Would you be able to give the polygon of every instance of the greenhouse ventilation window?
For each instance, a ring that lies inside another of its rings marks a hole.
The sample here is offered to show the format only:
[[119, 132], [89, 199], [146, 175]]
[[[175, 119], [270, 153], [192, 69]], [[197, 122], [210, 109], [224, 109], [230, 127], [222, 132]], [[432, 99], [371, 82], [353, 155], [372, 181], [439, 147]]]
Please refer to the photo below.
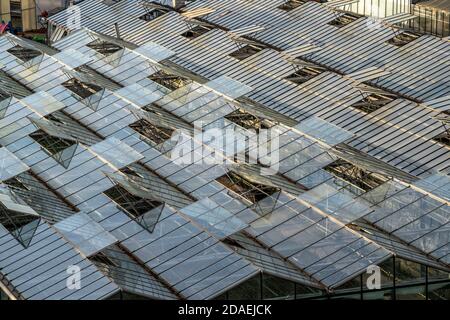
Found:
[[138, 173], [133, 169], [131, 167], [127, 166], [128, 167], [125, 167], [119, 170], [121, 172], [127, 175], [134, 176], [134, 177], [143, 178], [141, 174]]
[[193, 39], [205, 34], [212, 29], [212, 28], [204, 26], [198, 25], [180, 35], [189, 39]]
[[112, 266], [113, 267], [117, 267], [116, 263], [115, 263], [107, 256], [102, 252], [99, 252], [89, 258], [90, 261], [96, 263], [96, 264], [98, 263], [104, 265]]
[[13, 189], [29, 190], [29, 188], [24, 185], [17, 177], [12, 177], [12, 178], [2, 181], [3, 184], [5, 184], [9, 187]]
[[164, 10], [161, 8], [157, 8], [159, 9], [154, 9], [139, 17], [139, 19], [146, 21], [151, 21], [167, 13], [168, 11], [169, 10]]
[[7, 50], [7, 52], [15, 56], [19, 59], [24, 62], [31, 60], [36, 57], [40, 56], [42, 53], [39, 51], [22, 47], [18, 45], [16, 45], [16, 46]]
[[231, 171], [215, 180], [220, 183], [229, 189], [233, 191], [242, 197], [248, 200], [254, 204], [261, 200], [266, 198], [274, 194], [281, 189], [253, 182], [247, 179], [232, 171]]
[[393, 99], [389, 97], [376, 94], [371, 94], [350, 106], [366, 113], [370, 113], [375, 111], [392, 102], [395, 99]]
[[120, 185], [115, 185], [115, 186], [103, 192], [107, 196], [116, 203], [124, 210], [135, 218], [137, 218], [145, 214], [158, 206], [162, 205], [162, 202], [154, 201], [142, 198], [138, 196], [132, 194]]
[[86, 83], [79, 80], [75, 78], [73, 78], [61, 84], [63, 85], [63, 86], [71, 91], [81, 98], [84, 99], [89, 97], [98, 92], [102, 90], [102, 88], [96, 85], [90, 83]]
[[331, 25], [340, 28], [345, 26], [355, 21], [361, 17], [358, 16], [353, 14], [347, 13], [344, 14], [339, 16], [333, 20], [328, 23], [328, 25]]
[[446, 131], [433, 138], [433, 140], [440, 143], [450, 147], [450, 129], [447, 129]]
[[401, 32], [403, 33], [396, 34], [394, 37], [387, 41], [387, 43], [398, 47], [401, 47], [415, 40], [420, 37], [420, 34], [415, 33], [411, 32]]
[[264, 49], [263, 47], [255, 45], [251, 45], [249, 44], [243, 46], [237, 50], [229, 54], [229, 56], [237, 59], [241, 61], [247, 58], [256, 54]]
[[273, 125], [269, 121], [258, 117], [241, 109], [237, 109], [224, 117], [234, 123], [246, 129], [252, 129], [257, 132], [261, 129], [268, 129]]
[[29, 245], [40, 222], [40, 217], [33, 209], [26, 205], [23, 205], [12, 200], [8, 195], [2, 194], [0, 202], [0, 224], [8, 230], [12, 236], [14, 236], [25, 248]]
[[318, 75], [322, 73], [322, 70], [317, 68], [311, 67], [305, 67], [295, 71], [295, 72], [287, 76], [285, 79], [293, 83], [298, 84], [302, 84], [310, 80]]
[[369, 172], [354, 165], [344, 160], [340, 159], [328, 165], [323, 169], [334, 175], [365, 191], [371, 190], [379, 186], [387, 181], [387, 179], [378, 174], [374, 174]]
[[116, 52], [121, 50], [123, 48], [122, 47], [113, 43], [112, 43], [98, 39], [86, 45], [88, 47], [92, 49], [105, 56], [107, 56], [111, 55]]
[[173, 129], [168, 128], [160, 126], [157, 126], [144, 119], [141, 119], [129, 125], [132, 129], [151, 140], [158, 145], [170, 139], [174, 131]]
[[71, 140], [66, 139], [59, 137], [49, 135], [44, 130], [38, 130], [29, 136], [37, 142], [51, 154], [55, 155], [76, 144], [76, 142]]
[[281, 5], [276, 8], [286, 11], [290, 11], [296, 8], [305, 3], [304, 1], [298, 0], [289, 0], [287, 1]]
[[187, 85], [188, 84], [192, 82], [188, 79], [177, 75], [169, 74], [162, 70], [159, 70], [159, 71], [149, 76], [148, 78], [153, 81], [169, 89], [170, 90], [175, 90], [182, 87]]

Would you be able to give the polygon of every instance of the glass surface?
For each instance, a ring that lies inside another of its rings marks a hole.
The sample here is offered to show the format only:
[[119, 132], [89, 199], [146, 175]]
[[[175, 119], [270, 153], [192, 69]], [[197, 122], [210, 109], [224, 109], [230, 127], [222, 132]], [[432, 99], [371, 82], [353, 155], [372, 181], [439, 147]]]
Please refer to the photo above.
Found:
[[261, 278], [259, 274], [258, 275], [248, 280], [232, 289], [228, 291], [228, 298], [231, 300], [257, 300], [261, 299]]
[[117, 168], [122, 168], [143, 158], [143, 156], [132, 148], [123, 142], [115, 138], [111, 137], [104, 140], [90, 147], [90, 150], [112, 164], [114, 166]]
[[63, 234], [65, 238], [82, 251], [86, 256], [90, 256], [117, 242], [116, 238], [102, 228], [100, 224], [91, 219], [86, 213], [78, 213], [57, 223], [53, 226]]
[[304, 133], [314, 138], [322, 141], [332, 146], [340, 143], [354, 136], [352, 133], [322, 119], [315, 116], [312, 116], [298, 124], [295, 128]]
[[135, 82], [134, 84], [124, 87], [115, 91], [114, 94], [131, 102], [135, 104], [140, 107], [145, 106], [161, 98], [164, 95], [159, 91], [150, 89], [141, 85]]
[[281, 278], [276, 277], [271, 275], [264, 274], [262, 275], [263, 283], [263, 294], [262, 299], [290, 300], [295, 298], [295, 283]]
[[450, 283], [441, 283], [439, 284], [429, 284], [428, 289], [428, 296], [430, 300], [444, 300], [448, 301], [450, 298]]
[[209, 198], [205, 198], [179, 210], [183, 213], [189, 216], [207, 230], [209, 231], [220, 239], [225, 238], [247, 227], [247, 224], [235, 217], [228, 211]]
[[206, 83], [204, 86], [223, 94], [228, 97], [233, 98], [237, 98], [246, 94], [252, 91], [252, 88], [240, 82], [226, 76], [221, 76], [217, 78]]
[[435, 174], [430, 176], [413, 183], [414, 185], [425, 190], [434, 194], [446, 200], [450, 200], [450, 180], [449, 176], [441, 174]]
[[85, 64], [87, 64], [91, 59], [79, 51], [75, 49], [71, 48], [68, 48], [64, 50], [55, 54], [52, 57], [68, 67], [73, 69]]
[[376, 290], [368, 292], [364, 292], [363, 295], [363, 300], [392, 300], [393, 298], [393, 289], [387, 289], [385, 290]]
[[0, 180], [6, 180], [26, 171], [30, 168], [12, 153], [7, 150], [4, 146], [0, 150]]
[[154, 42], [148, 42], [135, 49], [134, 52], [139, 54], [152, 61], [153, 62], [159, 62], [168, 58], [176, 54], [175, 53], [175, 52]]
[[395, 259], [396, 264], [395, 269], [396, 281], [397, 285], [412, 283], [423, 282], [425, 281], [426, 271], [426, 267], [418, 263], [410, 261], [397, 257]]
[[49, 114], [62, 109], [65, 107], [64, 103], [60, 102], [53, 96], [49, 93], [44, 91], [40, 91], [33, 94], [22, 99], [22, 102], [26, 104], [32, 108], [35, 112], [43, 116], [45, 116]]
[[401, 288], [396, 288], [396, 299], [399, 300], [426, 300], [425, 287], [424, 285], [422, 286], [416, 286]]

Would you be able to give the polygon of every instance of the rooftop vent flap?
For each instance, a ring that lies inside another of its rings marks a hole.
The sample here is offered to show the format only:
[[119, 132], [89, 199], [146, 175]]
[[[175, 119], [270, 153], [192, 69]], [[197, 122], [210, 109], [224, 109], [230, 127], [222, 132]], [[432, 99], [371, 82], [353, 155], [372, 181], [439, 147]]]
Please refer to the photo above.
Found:
[[284, 3], [277, 7], [277, 8], [282, 10], [285, 11], [290, 11], [300, 6], [305, 3], [305, 1], [299, 0], [288, 0], [284, 2]]
[[367, 191], [371, 190], [377, 187], [387, 181], [388, 179], [378, 174], [371, 173], [348, 162], [344, 160], [339, 159], [324, 167], [324, 171], [325, 170], [360, 189]]
[[27, 62], [43, 54], [40, 51], [28, 48], [23, 47], [19, 45], [17, 45], [7, 50], [7, 52], [13, 55], [19, 59], [24, 62]]
[[61, 84], [63, 86], [71, 91], [77, 96], [82, 99], [85, 99], [89, 97], [102, 90], [102, 88], [101, 87], [91, 83], [84, 82], [75, 78], [72, 78]]
[[41, 119], [30, 119], [32, 123], [34, 123], [38, 130], [28, 135], [39, 144], [45, 152], [46, 152], [65, 168], [68, 168], [78, 146], [77, 140], [64, 132], [62, 128], [56, 124], [54, 124], [50, 121]]
[[25, 248], [28, 247], [40, 222], [40, 216], [29, 206], [20, 204], [14, 201], [7, 195], [1, 193], [0, 198], [0, 223], [9, 231], [11, 235], [15, 237]]
[[160, 8], [154, 8], [149, 10], [143, 15], [138, 18], [145, 21], [151, 21], [161, 16], [162, 16], [168, 12], [170, 10], [163, 7], [158, 7]]
[[105, 173], [108, 177], [115, 185], [111, 188], [105, 191], [104, 194], [117, 204], [121, 209], [142, 226], [152, 232], [158, 221], [161, 214], [164, 209], [165, 203], [162, 201], [151, 196], [151, 191], [148, 190], [135, 181], [121, 174], [113, 174]]
[[450, 147], [450, 125], [449, 127], [445, 126], [446, 127], [446, 131], [433, 138], [433, 140], [449, 147]]
[[170, 139], [175, 130], [171, 128], [160, 126], [154, 124], [145, 119], [141, 119], [137, 121], [128, 126], [153, 142], [154, 144], [159, 145]]
[[407, 31], [396, 34], [393, 38], [392, 38], [387, 41], [387, 43], [398, 47], [402, 47], [415, 40], [419, 38], [420, 34], [415, 33]]
[[209, 27], [201, 25], [198, 25], [191, 28], [191, 29], [181, 34], [181, 36], [185, 37], [189, 39], [194, 39], [204, 34], [213, 29], [212, 27]]
[[85, 45], [88, 47], [105, 56], [108, 56], [113, 54], [123, 49], [122, 47], [116, 44], [105, 41], [100, 39], [97, 39]]
[[296, 70], [295, 72], [287, 76], [285, 79], [296, 84], [302, 84], [312, 79], [323, 72], [323, 70], [319, 68], [311, 67], [304, 67], [302, 68], [295, 68]]
[[148, 77], [151, 80], [165, 87], [170, 90], [175, 90], [185, 86], [191, 83], [192, 81], [184, 77], [177, 75], [173, 74], [169, 74], [162, 70], [157, 71], [159, 72], [154, 73]]
[[246, 44], [248, 45], [241, 46], [236, 50], [229, 54], [229, 56], [241, 61], [256, 54], [264, 49], [264, 47], [252, 44]]
[[237, 109], [224, 117], [224, 118], [246, 129], [254, 130], [257, 132], [262, 129], [267, 129], [271, 128], [274, 124], [270, 121], [259, 117], [252, 114], [242, 109]]
[[366, 96], [359, 101], [355, 103], [354, 103], [350, 106], [356, 109], [357, 109], [366, 113], [371, 113], [377, 110], [394, 101], [394, 99], [390, 97], [372, 93]]
[[336, 27], [339, 28], [343, 27], [355, 21], [361, 17], [350, 13], [343, 13], [345, 14], [340, 14], [333, 20], [329, 22], [328, 21], [328, 25], [331, 25]]
[[252, 181], [248, 177], [244, 177], [230, 170], [229, 172], [215, 180], [220, 183], [229, 189], [233, 191], [242, 197], [254, 204], [280, 191], [280, 188], [270, 185], [261, 184], [257, 181]]

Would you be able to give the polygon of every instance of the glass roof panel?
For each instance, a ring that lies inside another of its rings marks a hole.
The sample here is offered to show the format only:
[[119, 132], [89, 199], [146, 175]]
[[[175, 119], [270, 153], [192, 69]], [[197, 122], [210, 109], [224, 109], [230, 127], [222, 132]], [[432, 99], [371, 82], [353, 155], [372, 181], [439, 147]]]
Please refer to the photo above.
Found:
[[19, 174], [29, 170], [29, 167], [15, 156], [14, 154], [10, 152], [4, 147], [0, 148], [0, 179], [1, 181], [9, 179]]
[[142, 107], [147, 105], [155, 101], [160, 99], [163, 95], [161, 91], [157, 90], [152, 90], [137, 83], [124, 87], [115, 91], [114, 94], [137, 105], [137, 106]]
[[175, 55], [175, 52], [154, 42], [148, 42], [135, 49], [134, 52], [139, 54], [152, 61], [156, 63], [166, 59]]
[[85, 64], [86, 64], [92, 60], [79, 51], [75, 49], [71, 48], [68, 48], [63, 51], [59, 52], [52, 56], [54, 58], [60, 62], [68, 67], [73, 69]]
[[110, 137], [94, 145], [90, 146], [90, 150], [117, 168], [122, 168], [143, 158], [143, 156], [125, 143], [113, 137]]
[[205, 198], [179, 210], [190, 217], [200, 225], [209, 231], [219, 239], [225, 238], [247, 227], [247, 225], [241, 220], [233, 216], [229, 211], [222, 207], [212, 200], [208, 198]]
[[430, 176], [413, 183], [416, 186], [424, 190], [434, 194], [450, 202], [450, 177], [447, 175], [439, 174], [435, 174]]
[[221, 76], [217, 78], [208, 82], [203, 85], [226, 96], [232, 98], [237, 98], [246, 94], [252, 91], [252, 88], [240, 82], [226, 76]]
[[62, 109], [66, 107], [64, 104], [56, 99], [50, 94], [44, 91], [40, 91], [21, 99], [21, 101], [31, 107], [34, 111], [42, 116], [45, 116], [49, 114]]
[[315, 116], [312, 116], [307, 119], [301, 122], [295, 126], [296, 129], [316, 139], [323, 141], [329, 145], [333, 146], [351, 138], [353, 135], [352, 133], [337, 126], [329, 122]]
[[117, 242], [118, 240], [87, 215], [87, 214], [80, 212], [57, 223], [53, 226], [69, 241], [88, 257]]

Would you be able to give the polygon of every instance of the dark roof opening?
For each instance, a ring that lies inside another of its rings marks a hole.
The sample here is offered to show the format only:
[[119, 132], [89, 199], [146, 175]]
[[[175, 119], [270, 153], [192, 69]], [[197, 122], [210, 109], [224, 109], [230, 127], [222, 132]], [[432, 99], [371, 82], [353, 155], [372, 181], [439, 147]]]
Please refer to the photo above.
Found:
[[437, 136], [432, 139], [437, 142], [450, 147], [450, 129], [448, 129], [443, 133], [442, 133]]
[[199, 25], [181, 34], [181, 36], [185, 37], [189, 39], [193, 39], [205, 34], [212, 29], [213, 28], [211, 28], [204, 26]]
[[119, 171], [127, 175], [130, 175], [136, 177], [143, 178], [143, 176], [135, 171], [134, 169], [128, 166], [127, 167], [121, 168]]
[[379, 109], [393, 101], [393, 99], [389, 97], [376, 94], [370, 94], [370, 95], [351, 105], [351, 107], [355, 108], [362, 111], [366, 113], [370, 113], [375, 111]]
[[365, 191], [371, 190], [386, 182], [387, 179], [378, 174], [374, 174], [358, 167], [342, 159], [339, 159], [328, 165], [323, 169], [347, 182]]
[[86, 45], [88, 47], [92, 49], [105, 56], [108, 56], [122, 49], [122, 47], [116, 44], [105, 41], [98, 39], [93, 41]]
[[11, 178], [3, 181], [1, 182], [5, 184], [9, 187], [13, 189], [29, 190], [29, 188], [24, 185], [17, 177], [13, 177]]
[[42, 53], [40, 51], [22, 47], [18, 45], [16, 45], [16, 46], [7, 50], [7, 52], [15, 56], [21, 60], [21, 61], [26, 62], [33, 59], [34, 58], [40, 56]]
[[420, 34], [415, 33], [411, 32], [403, 32], [396, 35], [392, 38], [387, 41], [387, 43], [398, 47], [401, 47], [415, 40], [420, 37]]
[[73, 141], [59, 137], [56, 137], [48, 134], [40, 129], [35, 132], [30, 134], [30, 137], [33, 139], [52, 155], [55, 155], [72, 146], [77, 142]]
[[103, 193], [116, 203], [125, 211], [135, 218], [137, 218], [143, 215], [153, 209], [163, 204], [163, 202], [148, 200], [150, 199], [145, 199], [138, 196], [134, 195], [129, 192], [124, 188], [116, 184], [115, 186], [105, 191]]
[[45, 116], [46, 119], [51, 121], [54, 122], [61, 124], [65, 124], [66, 123], [59, 118], [53, 114], [49, 114]]
[[120, 2], [122, 0], [103, 0], [102, 3], [108, 6], [111, 6]]
[[139, 19], [146, 21], [150, 21], [155, 19], [167, 13], [170, 10], [164, 10], [160, 8], [156, 9], [154, 9], [139, 17]]
[[107, 256], [102, 252], [99, 252], [90, 257], [89, 258], [90, 261], [95, 263], [98, 264], [106, 265], [114, 267], [117, 267], [116, 263], [115, 263]]
[[229, 54], [229, 56], [237, 59], [241, 61], [247, 58], [256, 54], [264, 49], [264, 47], [255, 45], [252, 45], [248, 44]]
[[4, 204], [0, 202], [0, 224], [8, 230], [10, 234], [16, 238], [24, 247], [28, 247], [37, 228], [39, 224], [40, 220], [39, 216], [31, 214], [27, 212], [22, 212], [20, 208], [12, 210], [7, 208]]
[[268, 129], [274, 125], [268, 121], [258, 117], [241, 109], [237, 109], [224, 117], [230, 121], [246, 129], [254, 129], [257, 133], [261, 129]]
[[179, 76], [177, 75], [169, 74], [162, 70], [159, 70], [159, 71], [149, 76], [148, 78], [153, 81], [169, 89], [170, 90], [175, 90], [184, 86], [191, 83], [192, 81], [184, 77]]
[[253, 182], [232, 171], [231, 171], [215, 180], [220, 183], [229, 189], [233, 191], [242, 197], [248, 200], [252, 203], [255, 203], [272, 195], [279, 191], [281, 189]]
[[73, 78], [61, 84], [63, 85], [63, 86], [71, 91], [83, 99], [87, 98], [96, 93], [102, 90], [102, 88], [101, 87], [91, 83], [86, 83], [79, 80], [75, 78]]
[[355, 21], [360, 18], [360, 16], [349, 13], [345, 13], [345, 14], [339, 16], [333, 20], [328, 23], [328, 25], [331, 25], [340, 28], [345, 26]]
[[141, 119], [129, 125], [132, 129], [149, 139], [158, 145], [170, 139], [172, 135], [175, 130], [168, 128], [155, 125], [144, 119]]
[[305, 3], [304, 1], [298, 0], [288, 0], [281, 5], [276, 8], [286, 11], [290, 11], [296, 8]]
[[287, 76], [285, 79], [286, 80], [290, 81], [296, 84], [302, 84], [310, 80], [323, 72], [323, 70], [317, 68], [311, 67], [304, 67]]

